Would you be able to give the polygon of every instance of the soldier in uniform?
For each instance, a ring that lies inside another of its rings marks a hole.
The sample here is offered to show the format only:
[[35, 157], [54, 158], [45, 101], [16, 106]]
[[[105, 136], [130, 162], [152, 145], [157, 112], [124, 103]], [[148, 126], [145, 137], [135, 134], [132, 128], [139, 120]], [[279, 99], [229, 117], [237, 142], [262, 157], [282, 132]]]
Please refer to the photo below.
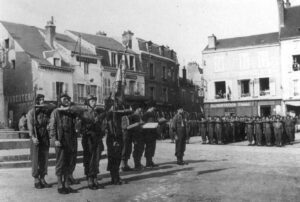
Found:
[[272, 125], [270, 121], [269, 117], [266, 117], [263, 124], [264, 125], [263, 129], [264, 127], [264, 132], [266, 143], [267, 146], [271, 146], [272, 129]]
[[176, 143], [175, 150], [175, 155], [177, 158], [177, 164], [179, 165], [183, 165], [187, 164], [183, 161], [183, 158], [186, 146], [186, 122], [183, 117], [182, 115], [183, 113], [183, 108], [181, 107], [180, 106], [176, 114], [173, 119], [174, 123], [174, 127], [173, 130], [175, 133], [175, 145]]
[[50, 145], [49, 136], [47, 128], [49, 121], [49, 115], [43, 106], [44, 102], [44, 95], [38, 94], [36, 97], [36, 102], [34, 108], [29, 111], [27, 115], [28, 122], [27, 123], [29, 131], [29, 134], [31, 138], [31, 148], [32, 170], [32, 175], [34, 178], [34, 185], [36, 189], [47, 188], [51, 186], [45, 181], [45, 175], [47, 175], [48, 160], [49, 154], [49, 149]]
[[221, 117], [217, 117], [216, 121], [215, 122], [215, 131], [217, 139], [217, 144], [222, 144], [223, 142], [223, 134], [221, 133], [223, 133], [222, 129], [223, 131], [222, 126], [222, 122], [220, 118]]
[[285, 129], [287, 136], [287, 142], [288, 144], [292, 144], [294, 138], [293, 137], [294, 129], [295, 127], [293, 119], [288, 115], [285, 120]]
[[122, 129], [122, 117], [130, 114], [133, 112], [130, 110], [126, 110], [123, 105], [119, 100], [118, 98], [115, 98], [115, 101], [109, 100], [111, 99], [106, 100], [106, 106], [109, 110], [106, 117], [107, 121], [107, 136], [106, 140], [107, 148], [107, 156], [108, 158], [107, 171], [110, 171], [111, 179], [111, 183], [115, 185], [119, 185], [123, 184], [123, 182], [120, 177], [119, 172], [120, 165], [122, 156], [123, 138]]
[[142, 119], [142, 111], [141, 107], [136, 107], [136, 108], [133, 114], [128, 116], [130, 125], [135, 127], [128, 129], [128, 134], [129, 132], [132, 137], [133, 141], [133, 156], [135, 168], [136, 170], [140, 170], [144, 167], [141, 163], [141, 159], [143, 154], [144, 146], [144, 141], [141, 129]]
[[245, 128], [247, 136], [247, 137], [249, 144], [248, 144], [249, 146], [254, 145], [254, 128], [253, 121], [251, 117], [250, 117], [246, 120], [245, 121]]
[[202, 138], [202, 144], [206, 144], [207, 142], [207, 121], [204, 116], [202, 119], [201, 117], [200, 126], [200, 134]]
[[98, 183], [97, 176], [99, 172], [99, 162], [101, 157], [101, 153], [104, 149], [102, 139], [104, 135], [101, 128], [103, 119], [105, 118], [105, 112], [99, 113], [96, 110], [96, 105], [97, 99], [94, 95], [89, 95], [86, 100], [87, 110], [84, 111], [82, 115], [82, 138], [83, 156], [84, 174], [87, 176], [89, 189], [95, 190], [99, 188], [103, 188], [103, 186]]
[[282, 140], [283, 130], [284, 130], [282, 122], [281, 122], [279, 117], [276, 117], [276, 121], [273, 124], [274, 130], [275, 142], [276, 146], [282, 146]]
[[207, 124], [208, 136], [209, 140], [209, 144], [214, 144], [214, 139], [215, 127], [215, 123], [212, 117], [209, 116], [208, 119]]
[[71, 98], [66, 94], [62, 94], [60, 97], [59, 107], [54, 110], [51, 115], [50, 124], [49, 126], [50, 130], [50, 136], [54, 139], [55, 143], [56, 157], [56, 174], [58, 182], [58, 193], [62, 194], [75, 193], [78, 192], [70, 187], [71, 183], [70, 179], [75, 167], [74, 156], [76, 150], [77, 152], [77, 138], [75, 128], [75, 123], [76, 115], [70, 111], [70, 103]]
[[260, 118], [258, 117], [257, 116], [254, 122], [255, 130], [256, 139], [256, 143], [258, 146], [262, 146], [262, 137], [263, 133], [262, 128], [262, 123]]
[[[157, 167], [158, 165], [153, 162], [153, 158], [155, 153], [156, 143], [157, 135], [155, 130], [149, 129], [143, 130], [143, 131], [145, 147], [145, 151], [144, 155], [146, 159], [146, 167]], [[151, 106], [143, 115], [142, 119], [144, 123], [157, 122], [159, 122], [158, 121], [155, 115], [155, 107], [153, 106]]]

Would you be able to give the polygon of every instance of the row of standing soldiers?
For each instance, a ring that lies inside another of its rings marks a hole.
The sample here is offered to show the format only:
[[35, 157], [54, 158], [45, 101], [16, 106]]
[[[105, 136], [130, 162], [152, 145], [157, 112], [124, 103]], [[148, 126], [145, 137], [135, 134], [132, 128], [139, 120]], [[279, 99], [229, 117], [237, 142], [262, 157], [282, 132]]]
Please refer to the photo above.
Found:
[[[56, 156], [56, 160], [55, 173], [57, 177], [58, 186], [57, 189], [59, 194], [66, 194], [76, 192], [70, 185], [80, 183], [72, 176], [76, 166], [77, 156], [77, 138], [80, 133], [82, 138], [84, 174], [87, 176], [88, 188], [95, 190], [104, 186], [98, 183], [97, 175], [99, 172], [99, 162], [101, 158], [101, 154], [104, 150], [103, 137], [106, 136], [107, 154], [108, 163], [106, 169], [110, 172], [112, 184], [119, 185], [123, 183], [119, 174], [119, 169], [121, 165], [122, 171], [129, 171], [133, 169], [128, 166], [128, 161], [132, 153], [134, 161], [135, 169], [139, 170], [145, 168], [141, 163], [143, 152], [146, 159], [146, 167], [154, 167], [158, 166], [153, 162], [158, 134], [155, 128], [143, 129], [141, 126], [146, 123], [154, 123], [159, 121], [155, 111], [155, 107], [151, 106], [143, 114], [141, 107], [137, 107], [133, 112], [132, 109], [125, 109], [121, 102], [116, 98], [115, 100], [107, 99], [105, 105], [105, 109], [97, 109], [96, 104], [97, 98], [94, 96], [89, 96], [86, 100], [86, 108], [83, 110], [71, 105], [71, 98], [66, 94], [61, 94], [58, 105], [55, 110], [44, 103], [44, 95], [38, 94], [36, 98], [36, 105], [27, 114], [29, 134], [31, 138], [32, 175], [34, 178], [34, 186], [38, 189], [52, 187], [44, 180], [47, 173], [49, 150], [50, 145], [55, 146]], [[186, 164], [182, 159], [185, 147], [182, 143], [183, 140], [185, 145], [185, 128], [181, 114], [180, 109], [176, 118], [178, 127], [173, 126], [173, 131], [181, 142], [177, 145], [175, 154], [180, 165]]]
[[200, 134], [202, 138], [203, 144], [224, 144], [238, 141], [242, 141], [247, 139], [250, 145], [254, 145], [263, 146], [261, 145], [271, 146], [272, 145], [281, 146], [285, 144], [291, 144], [295, 139], [295, 119], [289, 116], [284, 117], [282, 116], [272, 116], [270, 117], [214, 117], [202, 118], [198, 121]]

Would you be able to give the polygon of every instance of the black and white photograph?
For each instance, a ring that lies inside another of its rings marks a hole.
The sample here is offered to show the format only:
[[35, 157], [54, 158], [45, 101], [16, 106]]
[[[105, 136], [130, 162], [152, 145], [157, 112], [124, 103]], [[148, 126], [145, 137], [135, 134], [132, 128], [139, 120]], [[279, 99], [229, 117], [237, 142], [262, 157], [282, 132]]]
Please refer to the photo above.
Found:
[[300, 202], [300, 0], [87, 0], [0, 0], [0, 202], [213, 202]]

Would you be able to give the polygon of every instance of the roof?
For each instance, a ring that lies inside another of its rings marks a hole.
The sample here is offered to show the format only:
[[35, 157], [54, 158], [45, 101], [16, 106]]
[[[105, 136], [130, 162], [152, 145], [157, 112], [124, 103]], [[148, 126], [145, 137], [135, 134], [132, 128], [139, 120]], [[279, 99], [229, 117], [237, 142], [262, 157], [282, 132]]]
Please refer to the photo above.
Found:
[[221, 49], [228, 49], [244, 47], [251, 46], [257, 46], [261, 45], [274, 44], [279, 43], [279, 34], [278, 32], [274, 32], [272, 33], [268, 33], [264, 34], [247, 36], [241, 37], [230, 38], [224, 39], [217, 39], [217, 42], [216, 49], [208, 48], [208, 46], [205, 47], [204, 51], [214, 50]]
[[45, 65], [50, 65], [50, 64], [43, 56], [43, 52], [51, 50], [49, 46], [45, 41], [44, 37], [40, 34], [39, 30], [37, 27], [14, 23], [2, 21], [0, 21], [13, 38], [13, 39], [17, 41], [18, 43], [30, 57], [34, 59], [38, 59], [40, 63], [47, 64]]
[[280, 37], [281, 39], [293, 37], [300, 36], [300, 6], [293, 6], [295, 7], [285, 8], [284, 27], [280, 28]]
[[[112, 50], [121, 52], [125, 51], [125, 48], [121, 43], [114, 39], [110, 37], [105, 36], [95, 35], [84, 33], [68, 30], [70, 32], [78, 36], [80, 36], [86, 41], [94, 45], [98, 48], [102, 48]], [[130, 53], [137, 54], [128, 48], [127, 52]]]

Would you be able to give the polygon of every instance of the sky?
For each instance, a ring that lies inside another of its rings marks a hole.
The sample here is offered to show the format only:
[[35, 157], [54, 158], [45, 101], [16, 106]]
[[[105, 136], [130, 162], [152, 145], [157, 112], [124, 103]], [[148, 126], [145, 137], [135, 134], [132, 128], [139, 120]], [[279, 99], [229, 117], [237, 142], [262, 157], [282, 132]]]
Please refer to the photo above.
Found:
[[[126, 0], [28, 0], [0, 0], [0, 20], [25, 24], [43, 28], [53, 15], [57, 31], [62, 32], [69, 30], [79, 31], [94, 34], [100, 30], [106, 32], [108, 36], [115, 37], [120, 37], [124, 30], [131, 30], [135, 36], [151, 41], [158, 44], [168, 46], [176, 51], [180, 65], [183, 66], [192, 61], [196, 61], [201, 65], [202, 58], [201, 53], [207, 44], [207, 36], [214, 34], [218, 39], [259, 34], [278, 31], [278, 17], [277, 0]], [[300, 5], [300, 0], [290, 0], [292, 6]]]

